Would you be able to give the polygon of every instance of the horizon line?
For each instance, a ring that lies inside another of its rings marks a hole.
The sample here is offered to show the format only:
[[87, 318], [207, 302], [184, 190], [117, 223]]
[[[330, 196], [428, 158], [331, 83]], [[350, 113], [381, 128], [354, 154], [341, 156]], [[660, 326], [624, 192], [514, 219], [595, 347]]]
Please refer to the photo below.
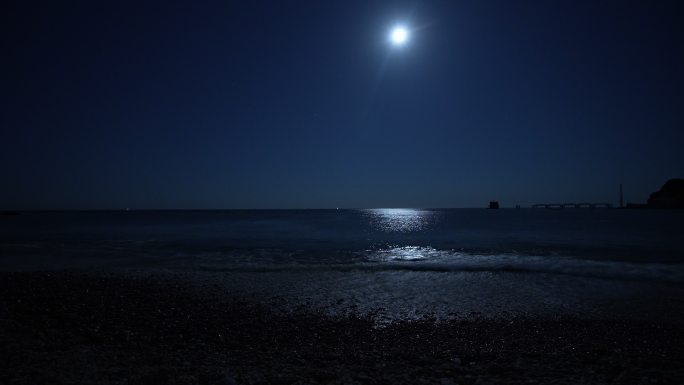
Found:
[[[62, 209], [58, 208], [38, 209], [0, 209], [1, 213], [14, 212], [56, 212], [79, 211], [112, 211], [117, 212], [121, 211], [125, 212], [140, 211], [273, 211], [318, 210], [322, 211], [349, 210], [368, 210], [391, 209], [435, 210], [466, 209], [490, 209], [486, 206], [452, 207], [407, 207], [340, 207], [318, 208], [85, 208], [81, 209], [67, 208]], [[501, 209], [533, 208], [532, 205], [524, 206], [520, 205], [520, 207], [511, 206], [507, 207], [501, 207]]]

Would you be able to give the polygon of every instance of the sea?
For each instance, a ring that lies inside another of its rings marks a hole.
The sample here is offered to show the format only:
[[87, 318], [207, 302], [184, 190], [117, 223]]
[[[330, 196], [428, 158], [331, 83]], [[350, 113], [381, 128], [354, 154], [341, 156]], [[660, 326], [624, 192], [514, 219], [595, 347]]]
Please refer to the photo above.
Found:
[[560, 209], [426, 209], [394, 208], [311, 210], [30, 211], [0, 216], [0, 271], [88, 271], [133, 274], [168, 274], [219, 284], [231, 293], [278, 306], [309, 309], [336, 314], [353, 312], [371, 314], [383, 320], [423, 317], [495, 317], [516, 315], [555, 316], [571, 314], [592, 318], [630, 318], [678, 321], [684, 314], [684, 210]]

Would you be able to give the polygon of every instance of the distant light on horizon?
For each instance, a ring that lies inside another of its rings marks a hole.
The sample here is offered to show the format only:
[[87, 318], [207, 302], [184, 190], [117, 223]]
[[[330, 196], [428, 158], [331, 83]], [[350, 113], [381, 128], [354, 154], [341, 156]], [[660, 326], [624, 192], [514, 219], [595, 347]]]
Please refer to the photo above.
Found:
[[390, 35], [390, 40], [394, 46], [399, 46], [403, 45], [408, 41], [409, 35], [409, 30], [402, 26], [396, 26], [391, 30]]

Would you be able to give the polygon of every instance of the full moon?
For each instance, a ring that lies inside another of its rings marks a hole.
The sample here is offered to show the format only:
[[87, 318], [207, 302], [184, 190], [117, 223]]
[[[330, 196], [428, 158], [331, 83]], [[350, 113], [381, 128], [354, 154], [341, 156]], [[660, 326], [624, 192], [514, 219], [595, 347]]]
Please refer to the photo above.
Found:
[[395, 45], [401, 45], [405, 44], [408, 39], [409, 35], [409, 33], [407, 29], [403, 27], [396, 27], [394, 28], [393, 28], [390, 34], [390, 38], [391, 42]]

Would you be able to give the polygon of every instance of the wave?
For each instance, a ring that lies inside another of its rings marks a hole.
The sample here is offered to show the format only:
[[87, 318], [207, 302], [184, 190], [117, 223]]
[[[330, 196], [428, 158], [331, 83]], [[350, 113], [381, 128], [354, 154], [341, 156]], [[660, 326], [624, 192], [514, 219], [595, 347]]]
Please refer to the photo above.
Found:
[[[553, 256], [548, 257], [511, 255], [457, 255], [436, 251], [432, 256], [419, 258], [414, 253], [409, 258], [400, 254], [397, 258], [364, 262], [327, 264], [304, 264], [300, 263], [235, 265], [194, 265], [201, 270], [219, 272], [314, 272], [319, 271], [356, 272], [387, 272], [398, 271], [448, 273], [509, 273], [562, 275], [601, 279], [657, 282], [684, 285], [684, 264], [656, 264], [613, 261], [601, 261]], [[443, 258], [448, 254], [450, 259]]]

